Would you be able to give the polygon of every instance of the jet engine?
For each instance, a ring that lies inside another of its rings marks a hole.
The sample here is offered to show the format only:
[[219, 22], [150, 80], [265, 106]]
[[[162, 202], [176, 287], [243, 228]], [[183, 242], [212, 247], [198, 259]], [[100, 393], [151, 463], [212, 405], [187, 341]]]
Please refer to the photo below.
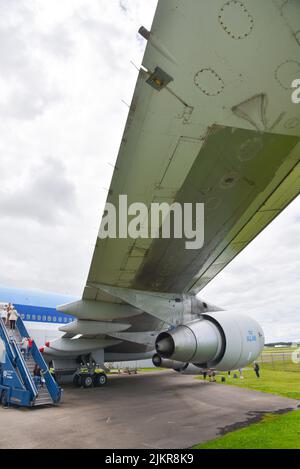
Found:
[[252, 318], [242, 315], [225, 312], [220, 312], [216, 313], [207, 313], [202, 315], [200, 319], [181, 325], [171, 330], [160, 333], [157, 338], [155, 345], [157, 354], [163, 359], [170, 361], [165, 363], [171, 368], [179, 370], [185, 364], [191, 363], [200, 368], [213, 368], [217, 370], [224, 371], [242, 368], [255, 360], [260, 354], [264, 346], [264, 334], [259, 324]]

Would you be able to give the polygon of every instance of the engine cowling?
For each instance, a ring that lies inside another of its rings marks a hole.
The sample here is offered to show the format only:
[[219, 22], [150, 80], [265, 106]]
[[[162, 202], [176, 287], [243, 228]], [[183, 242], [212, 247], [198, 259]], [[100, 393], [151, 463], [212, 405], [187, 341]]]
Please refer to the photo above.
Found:
[[154, 365], [154, 366], [159, 367], [170, 369], [172, 369], [177, 372], [182, 374], [186, 374], [199, 375], [203, 369], [203, 368], [200, 367], [191, 363], [186, 363], [172, 360], [163, 358], [157, 354], [156, 354], [152, 357], [152, 361]]
[[264, 334], [260, 325], [253, 319], [247, 316], [225, 312], [202, 314], [201, 319], [179, 326], [172, 330], [164, 332], [158, 335], [155, 346], [158, 355], [163, 358], [177, 362], [193, 363], [197, 366], [205, 368], [213, 368], [221, 371], [225, 371], [242, 368], [255, 360], [260, 354], [264, 346]]

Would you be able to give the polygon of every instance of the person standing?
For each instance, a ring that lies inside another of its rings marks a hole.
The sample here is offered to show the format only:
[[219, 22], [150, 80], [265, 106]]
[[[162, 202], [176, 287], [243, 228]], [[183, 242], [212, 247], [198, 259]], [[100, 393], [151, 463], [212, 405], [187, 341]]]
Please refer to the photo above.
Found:
[[6, 324], [8, 327], [10, 323], [9, 322], [11, 312], [13, 308], [12, 304], [10, 303], [9, 302], [6, 308], [7, 314]]
[[53, 379], [56, 381], [56, 379], [55, 370], [53, 365], [53, 361], [52, 361], [50, 362], [49, 363], [49, 371]]
[[23, 353], [25, 360], [29, 358], [28, 343], [28, 339], [27, 337], [23, 337], [22, 341], [21, 342], [21, 352]]
[[38, 389], [41, 385], [41, 371], [40, 367], [36, 364], [34, 368], [33, 374], [34, 376], [34, 381], [37, 388]]
[[34, 341], [33, 340], [30, 336], [28, 339], [28, 358], [31, 352], [32, 354], [32, 349]]
[[10, 312], [9, 321], [11, 330], [15, 330], [16, 322], [18, 318], [18, 314], [16, 309], [14, 307]]
[[258, 379], [259, 377], [260, 379], [260, 368], [258, 363], [256, 362], [253, 363], [253, 368], [255, 373]]
[[5, 308], [4, 307], [1, 311], [1, 319], [3, 320], [4, 324], [7, 324], [7, 309]]

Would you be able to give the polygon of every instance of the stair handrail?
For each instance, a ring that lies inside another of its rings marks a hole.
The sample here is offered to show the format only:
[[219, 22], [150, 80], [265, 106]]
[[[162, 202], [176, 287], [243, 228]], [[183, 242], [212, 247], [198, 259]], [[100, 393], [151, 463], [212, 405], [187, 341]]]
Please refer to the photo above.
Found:
[[16, 364], [21, 374], [21, 376], [23, 380], [30, 388], [30, 390], [33, 396], [33, 399], [36, 399], [38, 395], [38, 390], [32, 376], [31, 375], [28, 369], [26, 361], [16, 340], [15, 339], [11, 339], [11, 341], [15, 348], [17, 357], [16, 358]]
[[[54, 403], [58, 403], [61, 399], [62, 391], [52, 376], [47, 365], [36, 344], [34, 340], [31, 349], [31, 353], [34, 360], [38, 365], [41, 370], [41, 373], [44, 379], [49, 393]], [[20, 334], [22, 338], [25, 337], [30, 338], [30, 337], [26, 328], [23, 321], [19, 315], [17, 320], [16, 325]]]
[[6, 351], [9, 350], [10, 357], [9, 357], [11, 361], [13, 361], [15, 360], [15, 356], [10, 340], [5, 324], [2, 318], [0, 318], [0, 335], [4, 341], [6, 346]]
[[38, 395], [38, 391], [34, 382], [30, 374], [25, 361], [22, 353], [16, 341], [13, 337], [9, 337], [6, 326], [2, 318], [0, 318], [0, 335], [4, 340], [6, 348], [10, 361], [14, 367], [18, 370], [21, 378], [25, 387], [31, 394], [31, 399], [35, 399]]

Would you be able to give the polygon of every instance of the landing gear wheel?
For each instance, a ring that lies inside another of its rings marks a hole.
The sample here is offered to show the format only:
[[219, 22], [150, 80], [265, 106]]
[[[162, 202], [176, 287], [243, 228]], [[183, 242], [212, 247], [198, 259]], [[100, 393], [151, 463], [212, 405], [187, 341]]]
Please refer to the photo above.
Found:
[[107, 382], [107, 377], [105, 373], [95, 373], [93, 376], [93, 382], [95, 387], [99, 387], [104, 386]]
[[1, 403], [3, 407], [7, 407], [8, 406], [8, 402], [7, 391], [3, 390], [0, 398]]
[[80, 379], [81, 383], [81, 387], [82, 386], [85, 388], [91, 388], [93, 385], [93, 380], [92, 376], [88, 374], [83, 374], [85, 375], [81, 375]]

